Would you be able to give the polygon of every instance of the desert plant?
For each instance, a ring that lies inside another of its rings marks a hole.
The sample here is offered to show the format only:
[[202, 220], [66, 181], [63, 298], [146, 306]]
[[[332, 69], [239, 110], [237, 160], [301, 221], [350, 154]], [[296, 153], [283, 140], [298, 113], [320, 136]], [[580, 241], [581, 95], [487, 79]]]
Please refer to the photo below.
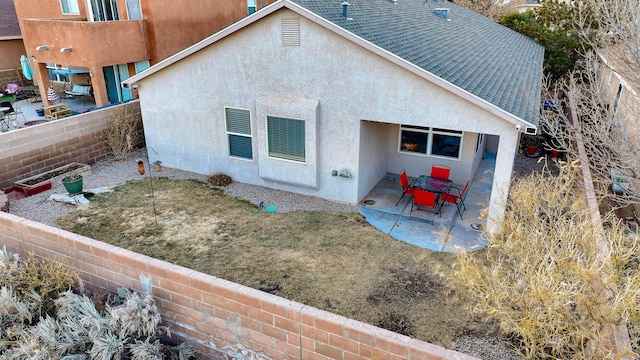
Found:
[[119, 110], [111, 115], [110, 119], [104, 131], [106, 144], [107, 143], [116, 159], [126, 159], [130, 150], [138, 143], [141, 137], [138, 129], [140, 121], [138, 117], [134, 114], [130, 114], [125, 107], [124, 109]]
[[620, 358], [629, 354], [613, 354], [608, 342], [611, 328], [621, 323], [637, 323], [638, 294], [640, 290], [640, 275], [637, 264], [640, 257], [640, 247], [635, 236], [627, 236], [621, 223], [613, 217], [607, 217], [607, 228], [603, 229], [594, 223], [581, 200], [577, 169], [570, 164], [562, 166], [559, 176], [552, 176], [546, 172], [519, 179], [512, 185], [501, 234], [491, 235], [485, 252], [461, 255], [453, 278], [461, 291], [470, 291], [476, 303], [476, 309], [499, 320], [503, 332], [516, 335], [522, 343], [521, 349], [527, 358], [600, 359]]
[[218, 186], [222, 187], [230, 185], [232, 182], [232, 180], [230, 176], [226, 174], [220, 172], [210, 175], [207, 180], [210, 184], [214, 186]]
[[53, 262], [37, 258], [31, 255], [24, 259], [3, 249], [0, 253], [0, 279], [2, 283], [0, 290], [0, 358], [9, 360], [38, 359], [46, 360], [63, 358], [68, 360], [111, 359], [168, 359], [185, 360], [194, 357], [194, 351], [189, 345], [169, 346], [160, 341], [161, 337], [168, 334], [168, 329], [160, 326], [161, 316], [153, 298], [149, 295], [145, 296], [122, 287], [117, 293], [107, 297], [107, 302], [101, 311], [97, 310], [93, 300], [86, 296], [73, 293], [69, 288], [77, 282], [77, 274]]

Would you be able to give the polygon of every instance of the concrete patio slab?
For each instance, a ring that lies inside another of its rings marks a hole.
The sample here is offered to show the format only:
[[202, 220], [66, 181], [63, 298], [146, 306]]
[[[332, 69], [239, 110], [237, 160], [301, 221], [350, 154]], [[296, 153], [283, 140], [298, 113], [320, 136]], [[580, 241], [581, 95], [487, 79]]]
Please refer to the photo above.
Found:
[[[359, 205], [358, 209], [368, 222], [383, 232], [398, 240], [423, 248], [440, 252], [449, 252], [476, 251], [485, 247], [488, 241], [482, 230], [486, 224], [485, 211], [488, 207], [493, 181], [493, 172], [495, 168], [495, 154], [488, 153], [481, 163], [469, 185], [464, 202], [466, 210], [463, 212], [461, 220], [455, 204], [447, 204], [442, 207], [440, 215], [435, 215], [431, 223], [432, 214], [418, 210], [411, 212], [412, 196], [406, 196], [396, 205], [401, 195], [401, 187], [399, 181], [398, 174], [386, 174]], [[462, 189], [465, 184], [455, 184]]]

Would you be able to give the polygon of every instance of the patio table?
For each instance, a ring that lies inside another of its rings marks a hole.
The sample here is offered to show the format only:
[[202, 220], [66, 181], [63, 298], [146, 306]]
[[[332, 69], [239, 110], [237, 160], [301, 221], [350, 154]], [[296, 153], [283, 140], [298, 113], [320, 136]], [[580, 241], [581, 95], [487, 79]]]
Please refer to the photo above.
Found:
[[453, 182], [450, 180], [428, 176], [429, 175], [420, 175], [412, 185], [412, 187], [432, 192], [439, 194], [445, 193], [450, 191]]

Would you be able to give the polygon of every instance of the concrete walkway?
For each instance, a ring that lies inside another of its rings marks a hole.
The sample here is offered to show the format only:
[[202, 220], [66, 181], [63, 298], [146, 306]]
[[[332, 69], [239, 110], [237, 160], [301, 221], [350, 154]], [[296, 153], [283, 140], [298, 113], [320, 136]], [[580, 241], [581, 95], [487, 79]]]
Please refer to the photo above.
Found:
[[[372, 190], [358, 206], [360, 213], [375, 227], [398, 240], [420, 247], [439, 252], [447, 252], [476, 251], [481, 249], [487, 244], [487, 240], [482, 231], [487, 220], [481, 215], [488, 206], [491, 192], [495, 165], [495, 154], [489, 153], [481, 163], [474, 177], [470, 183], [464, 203], [466, 208], [461, 219], [454, 204], [447, 204], [442, 207], [441, 216], [436, 215], [432, 225], [431, 220], [432, 215], [424, 211], [414, 210], [410, 218], [410, 211], [413, 200], [413, 196], [405, 196], [399, 204], [395, 205], [401, 195], [398, 174], [387, 174]], [[461, 187], [465, 184], [457, 184]]]

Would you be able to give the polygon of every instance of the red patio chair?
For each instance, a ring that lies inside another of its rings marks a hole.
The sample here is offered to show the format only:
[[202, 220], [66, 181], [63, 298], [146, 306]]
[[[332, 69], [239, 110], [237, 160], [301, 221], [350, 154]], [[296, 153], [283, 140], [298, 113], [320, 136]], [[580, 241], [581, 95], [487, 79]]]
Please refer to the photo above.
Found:
[[396, 204], [396, 207], [405, 195], [413, 195], [414, 191], [414, 190], [411, 186], [411, 184], [408, 179], [405, 169], [403, 169], [400, 173], [399, 177], [402, 189], [402, 195]]
[[448, 180], [450, 175], [450, 168], [446, 166], [440, 165], [432, 165], [431, 174], [432, 177]]
[[412, 212], [415, 206], [419, 211], [421, 206], [423, 208], [428, 212], [432, 213], [433, 217], [431, 221], [433, 224], [436, 214], [440, 214], [440, 210], [443, 204], [439, 202], [439, 197], [436, 193], [427, 191], [420, 189], [415, 189], [414, 194], [414, 201], [412, 207], [410, 211], [410, 217], [412, 217]]
[[[463, 219], [462, 214], [466, 208], [463, 201], [467, 191], [469, 183], [468, 180], [461, 192], [458, 188], [451, 187], [458, 191], [458, 194], [447, 193], [443, 193], [441, 197], [443, 203], [451, 203], [456, 205], [459, 214], [462, 221]], [[462, 205], [462, 210], [460, 209]]]

